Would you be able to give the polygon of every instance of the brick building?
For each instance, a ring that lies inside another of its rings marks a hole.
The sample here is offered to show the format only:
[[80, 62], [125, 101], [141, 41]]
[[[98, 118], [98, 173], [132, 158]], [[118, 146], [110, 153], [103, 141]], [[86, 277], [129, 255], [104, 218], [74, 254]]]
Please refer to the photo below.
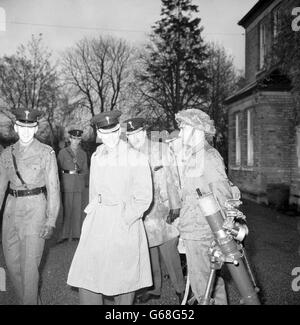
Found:
[[291, 12], [293, 8], [299, 6], [299, 1], [293, 0], [261, 0], [237, 23], [245, 29], [246, 46], [245, 61], [245, 70], [246, 86], [241, 90], [226, 100], [228, 106], [229, 122], [229, 141], [228, 172], [231, 179], [243, 191], [243, 196], [260, 202], [269, 203], [272, 189], [280, 188], [288, 197], [290, 204], [300, 204], [300, 127], [295, 126], [295, 103], [291, 94], [291, 86], [288, 78], [281, 74], [278, 69], [269, 67], [266, 59], [278, 32], [282, 10]]

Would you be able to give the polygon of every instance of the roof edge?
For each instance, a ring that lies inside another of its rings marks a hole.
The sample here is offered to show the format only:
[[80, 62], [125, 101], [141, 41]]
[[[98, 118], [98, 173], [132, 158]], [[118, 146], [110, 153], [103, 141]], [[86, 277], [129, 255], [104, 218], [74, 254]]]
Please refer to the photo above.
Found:
[[261, 12], [264, 10], [274, 2], [276, 0], [259, 0], [250, 10], [238, 23], [238, 25], [243, 27], [245, 28], [258, 16], [259, 12]]

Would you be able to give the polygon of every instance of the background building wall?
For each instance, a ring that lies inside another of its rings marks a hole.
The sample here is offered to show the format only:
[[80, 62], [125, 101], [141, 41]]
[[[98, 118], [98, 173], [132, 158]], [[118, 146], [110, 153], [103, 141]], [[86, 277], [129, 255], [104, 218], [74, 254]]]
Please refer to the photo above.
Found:
[[[243, 100], [237, 101], [229, 106], [229, 169], [228, 173], [230, 178], [250, 199], [254, 199], [259, 202], [267, 202], [267, 187], [271, 184], [285, 184], [290, 185], [292, 182], [292, 169], [296, 162], [296, 145], [294, 109], [294, 102], [292, 97], [289, 92], [259, 92], [250, 96]], [[247, 110], [250, 109], [253, 115], [253, 141], [254, 161], [253, 166], [247, 166]], [[239, 167], [235, 163], [235, 114], [239, 113], [241, 118], [241, 163]]]

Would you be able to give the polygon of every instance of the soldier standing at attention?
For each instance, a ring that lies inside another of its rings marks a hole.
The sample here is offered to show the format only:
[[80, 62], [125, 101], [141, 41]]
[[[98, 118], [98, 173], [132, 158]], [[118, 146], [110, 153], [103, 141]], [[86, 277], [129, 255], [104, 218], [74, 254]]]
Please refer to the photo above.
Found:
[[34, 136], [38, 129], [37, 117], [42, 114], [36, 110], [17, 110], [16, 115], [16, 120], [14, 128], [19, 137], [17, 143], [5, 149], [0, 157], [0, 207], [9, 182], [9, 191], [4, 212], [2, 241], [5, 259], [9, 274], [21, 304], [39, 304], [38, 293], [39, 274], [38, 269], [44, 249], [45, 240], [51, 237], [58, 213], [60, 199], [59, 182], [56, 158], [54, 150], [50, 146], [40, 143]]
[[[207, 114], [200, 110], [196, 109], [188, 109], [175, 114], [180, 130], [178, 142], [182, 145], [176, 147], [180, 149], [177, 156], [181, 179], [181, 184], [183, 204], [178, 225], [180, 236], [183, 239], [192, 291], [199, 302], [204, 295], [210, 271], [210, 262], [208, 251], [214, 238], [211, 230], [205, 218], [201, 213], [198, 203], [198, 195], [196, 191], [198, 187], [203, 194], [212, 192], [223, 208], [226, 200], [234, 198], [234, 189], [227, 177], [223, 160], [218, 151], [209, 145], [206, 139], [207, 136], [214, 137], [215, 131], [214, 123]], [[215, 300], [216, 304], [227, 304], [227, 298], [223, 278], [219, 277], [217, 279], [213, 297]]]
[[81, 228], [83, 220], [84, 198], [84, 191], [86, 186], [88, 173], [87, 155], [80, 145], [83, 131], [81, 130], [74, 129], [69, 131], [70, 137], [70, 146], [61, 149], [58, 155], [58, 163], [61, 175], [63, 198], [63, 226], [60, 241], [67, 239], [72, 240], [72, 238], [76, 239], [80, 238]]
[[81, 237], [71, 265], [68, 277], [68, 284], [79, 288], [79, 294], [80, 304], [103, 304], [103, 296], [113, 296], [116, 305], [131, 305], [134, 299], [135, 291], [152, 285], [151, 271], [147, 240], [142, 219], [143, 214], [148, 208], [152, 200], [152, 189], [151, 174], [147, 157], [133, 149], [124, 141], [120, 139], [121, 130], [119, 120], [121, 113], [117, 111], [109, 111], [93, 116], [92, 123], [97, 127], [97, 134], [104, 143], [96, 149], [91, 158], [91, 163], [89, 189], [89, 204], [85, 210], [87, 215], [83, 223]]
[[181, 266], [180, 256], [177, 248], [179, 237], [179, 233], [176, 227], [172, 223], [179, 217], [181, 205], [181, 200], [178, 187], [179, 177], [175, 160], [167, 144], [160, 142], [154, 142], [147, 138], [146, 129], [146, 121], [142, 118], [133, 118], [125, 121], [127, 129], [127, 137], [129, 142], [134, 148], [147, 156], [151, 167], [153, 186], [153, 202], [144, 217], [144, 223], [149, 244], [153, 279], [153, 287], [138, 297], [138, 301], [146, 303], [149, 299], [156, 299], [160, 297], [162, 286], [162, 281], [160, 255], [162, 256], [172, 283], [180, 302], [182, 301], [185, 288], [185, 283]]

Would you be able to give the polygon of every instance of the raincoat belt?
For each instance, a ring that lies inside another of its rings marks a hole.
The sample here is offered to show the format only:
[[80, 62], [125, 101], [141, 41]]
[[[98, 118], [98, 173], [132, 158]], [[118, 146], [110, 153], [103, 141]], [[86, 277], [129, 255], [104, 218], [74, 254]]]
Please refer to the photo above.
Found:
[[105, 194], [99, 193], [98, 193], [96, 197], [91, 201], [85, 209], [84, 211], [87, 215], [88, 214], [90, 213], [96, 209], [98, 205], [110, 206], [114, 206], [122, 204], [125, 204], [125, 201], [119, 199], [119, 200], [114, 197], [110, 196], [106, 196]]

